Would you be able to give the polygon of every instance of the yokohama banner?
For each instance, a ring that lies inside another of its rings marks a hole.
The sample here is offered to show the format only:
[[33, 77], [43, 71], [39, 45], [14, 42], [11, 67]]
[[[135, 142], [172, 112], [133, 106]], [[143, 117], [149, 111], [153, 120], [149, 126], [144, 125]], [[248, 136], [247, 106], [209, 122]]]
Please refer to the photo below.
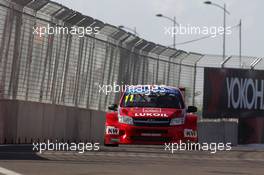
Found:
[[264, 116], [264, 71], [256, 70], [235, 69], [219, 68], [204, 68], [204, 90], [203, 113], [203, 117], [208, 118], [217, 118], [240, 117], [259, 117]]

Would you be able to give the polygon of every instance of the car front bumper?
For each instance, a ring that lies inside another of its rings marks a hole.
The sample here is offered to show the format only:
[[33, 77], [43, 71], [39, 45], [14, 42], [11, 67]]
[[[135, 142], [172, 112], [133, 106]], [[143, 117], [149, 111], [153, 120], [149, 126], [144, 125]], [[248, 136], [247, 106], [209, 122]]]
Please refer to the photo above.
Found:
[[[173, 143], [186, 142], [190, 141], [191, 142], [196, 142], [198, 141], [197, 136], [197, 131], [194, 129], [187, 128], [183, 125], [176, 126], [160, 127], [152, 127], [136, 126], [124, 124], [119, 124], [118, 128], [118, 134], [112, 134], [106, 133], [105, 138], [105, 142], [111, 144], [156, 144]], [[109, 126], [112, 127], [114, 126]]]

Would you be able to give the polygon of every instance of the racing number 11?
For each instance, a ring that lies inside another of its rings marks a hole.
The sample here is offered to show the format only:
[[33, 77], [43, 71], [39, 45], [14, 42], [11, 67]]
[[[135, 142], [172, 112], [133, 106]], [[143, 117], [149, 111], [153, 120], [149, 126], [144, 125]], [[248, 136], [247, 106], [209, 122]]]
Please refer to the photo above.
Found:
[[129, 96], [130, 96], [130, 102], [133, 102], [134, 95], [129, 95], [128, 94], [125, 98], [125, 100], [126, 104], [129, 98]]

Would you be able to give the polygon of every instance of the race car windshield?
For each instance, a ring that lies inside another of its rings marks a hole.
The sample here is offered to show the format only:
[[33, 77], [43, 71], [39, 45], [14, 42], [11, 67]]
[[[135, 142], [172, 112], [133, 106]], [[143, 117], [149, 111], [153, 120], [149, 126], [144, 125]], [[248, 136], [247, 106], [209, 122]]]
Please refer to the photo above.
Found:
[[145, 107], [164, 108], [170, 108], [183, 109], [184, 107], [183, 99], [182, 98], [180, 93], [179, 92], [175, 93], [171, 93], [169, 92], [165, 93], [155, 92], [152, 92], [148, 93], [125, 93], [125, 94], [122, 100], [121, 105], [123, 107]]

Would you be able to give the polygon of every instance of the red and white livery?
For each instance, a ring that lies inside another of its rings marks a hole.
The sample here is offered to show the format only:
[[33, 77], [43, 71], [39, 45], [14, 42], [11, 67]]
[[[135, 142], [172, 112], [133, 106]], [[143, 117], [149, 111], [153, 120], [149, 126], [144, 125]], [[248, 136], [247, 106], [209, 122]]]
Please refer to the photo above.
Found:
[[197, 122], [198, 116], [194, 114], [197, 110], [197, 108], [193, 106], [187, 107], [185, 103], [184, 104], [183, 90], [178, 88], [166, 86], [159, 86], [141, 85], [139, 86], [131, 86], [125, 90], [120, 100], [119, 105], [114, 104], [109, 106], [109, 110], [113, 111], [106, 114], [105, 133], [104, 141], [106, 146], [117, 146], [120, 144], [152, 144], [177, 143], [181, 140], [183, 142], [197, 142]]

